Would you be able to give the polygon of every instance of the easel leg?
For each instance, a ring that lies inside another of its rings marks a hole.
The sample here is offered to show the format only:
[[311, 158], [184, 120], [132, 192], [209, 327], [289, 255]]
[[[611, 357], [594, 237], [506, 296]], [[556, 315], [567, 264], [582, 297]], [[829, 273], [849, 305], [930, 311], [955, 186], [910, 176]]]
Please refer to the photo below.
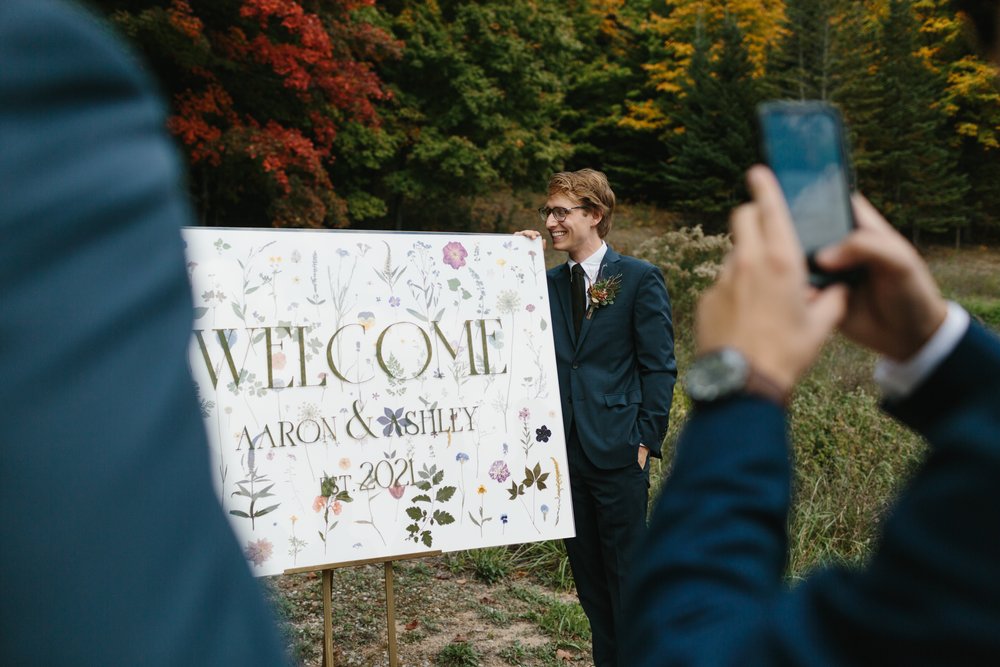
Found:
[[385, 580], [387, 625], [388, 645], [389, 663], [390, 667], [398, 667], [398, 661], [396, 637], [395, 609], [393, 583], [393, 565], [391, 560], [385, 562], [384, 566], [385, 570]]
[[322, 571], [323, 604], [324, 626], [323, 663], [324, 667], [333, 667], [332, 617], [332, 569], [327, 569]]

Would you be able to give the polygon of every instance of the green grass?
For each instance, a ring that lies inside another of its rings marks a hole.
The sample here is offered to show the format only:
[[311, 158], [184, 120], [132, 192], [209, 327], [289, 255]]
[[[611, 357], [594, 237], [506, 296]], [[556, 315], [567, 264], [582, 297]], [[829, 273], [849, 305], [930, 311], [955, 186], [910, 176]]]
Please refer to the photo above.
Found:
[[958, 302], [974, 317], [987, 326], [995, 330], [1000, 330], [1000, 298], [993, 297], [973, 296], [958, 299]]
[[499, 651], [499, 656], [503, 659], [506, 664], [514, 666], [520, 666], [525, 664], [529, 656], [529, 652], [519, 641], [515, 640], [513, 644], [504, 648]]
[[512, 560], [511, 551], [505, 547], [485, 547], [485, 548], [462, 551], [454, 555], [453, 561], [459, 569], [470, 569], [476, 578], [488, 584], [493, 584], [504, 580], [510, 575], [512, 568]]
[[466, 642], [463, 641], [459, 642], [453, 642], [445, 646], [438, 654], [435, 660], [435, 665], [442, 667], [478, 667], [480, 664], [480, 656], [474, 647]]
[[578, 649], [582, 646], [581, 641], [588, 642], [591, 637], [589, 623], [581, 606], [576, 602], [564, 602], [553, 596], [542, 594], [528, 588], [512, 585], [510, 592], [512, 596], [529, 604], [532, 610], [525, 615], [525, 619], [535, 624], [560, 644]]
[[571, 591], [574, 587], [572, 574], [563, 540], [550, 540], [517, 545], [512, 554], [512, 560], [515, 568], [529, 572], [535, 579], [547, 586], [563, 591]]

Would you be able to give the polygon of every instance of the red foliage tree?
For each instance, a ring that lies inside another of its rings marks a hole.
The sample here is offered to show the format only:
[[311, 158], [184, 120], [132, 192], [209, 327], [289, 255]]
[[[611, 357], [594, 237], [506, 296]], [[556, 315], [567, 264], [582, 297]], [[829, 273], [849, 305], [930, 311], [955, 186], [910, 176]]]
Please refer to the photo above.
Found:
[[336, 193], [327, 170], [335, 158], [334, 145], [339, 127], [349, 122], [378, 127], [377, 105], [391, 96], [372, 67], [383, 58], [397, 56], [402, 46], [376, 24], [379, 16], [372, 0], [328, 0], [310, 3], [291, 0], [165, 0], [140, 11], [121, 10], [112, 2], [103, 3], [118, 23], [143, 46], [173, 98], [173, 112], [167, 124], [185, 148], [190, 160], [194, 193], [203, 222], [230, 225], [261, 224], [260, 211], [266, 212], [266, 223], [279, 227], [338, 227], [347, 225], [346, 204]]

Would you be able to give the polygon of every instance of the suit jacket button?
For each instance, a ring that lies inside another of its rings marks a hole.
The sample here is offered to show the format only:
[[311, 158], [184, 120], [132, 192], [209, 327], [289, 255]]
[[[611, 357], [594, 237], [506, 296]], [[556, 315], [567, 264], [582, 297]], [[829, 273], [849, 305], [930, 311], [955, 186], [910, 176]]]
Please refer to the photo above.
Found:
[[578, 369], [579, 368], [579, 364], [575, 362], [572, 364], [572, 368], [574, 369]]

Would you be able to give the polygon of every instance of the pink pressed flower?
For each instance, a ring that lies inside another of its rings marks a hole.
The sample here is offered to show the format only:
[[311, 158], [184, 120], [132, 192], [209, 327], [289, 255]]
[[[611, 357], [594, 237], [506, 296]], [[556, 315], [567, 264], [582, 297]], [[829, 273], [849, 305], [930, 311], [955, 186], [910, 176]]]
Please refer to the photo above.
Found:
[[517, 415], [519, 419], [526, 422], [530, 417], [530, 411], [526, 408], [522, 408]]
[[327, 497], [323, 496], [316, 496], [312, 505], [312, 509], [317, 513], [321, 511], [325, 508], [327, 501]]
[[272, 355], [272, 365], [273, 369], [277, 370], [281, 370], [285, 368], [287, 360], [286, 355], [282, 352], [277, 352]]
[[346, 470], [351, 467], [351, 463], [349, 458], [344, 457], [339, 460], [338, 465], [342, 470]]
[[397, 484], [394, 484], [388, 489], [391, 496], [396, 499], [400, 499], [403, 495], [405, 491], [405, 486]]
[[460, 242], [455, 241], [447, 243], [443, 248], [443, 261], [454, 269], [458, 269], [466, 264], [465, 258], [468, 256], [468, 252]]
[[333, 505], [333, 509], [334, 515], [340, 515], [342, 511], [343, 507], [342, 503], [339, 501], [334, 501]]
[[260, 566], [270, 558], [273, 552], [273, 546], [271, 542], [265, 538], [261, 538], [255, 542], [248, 541], [245, 551], [247, 558], [254, 563], [255, 566]]
[[526, 311], [530, 313], [535, 311], [536, 308], [534, 304], [528, 304], [526, 307]]

